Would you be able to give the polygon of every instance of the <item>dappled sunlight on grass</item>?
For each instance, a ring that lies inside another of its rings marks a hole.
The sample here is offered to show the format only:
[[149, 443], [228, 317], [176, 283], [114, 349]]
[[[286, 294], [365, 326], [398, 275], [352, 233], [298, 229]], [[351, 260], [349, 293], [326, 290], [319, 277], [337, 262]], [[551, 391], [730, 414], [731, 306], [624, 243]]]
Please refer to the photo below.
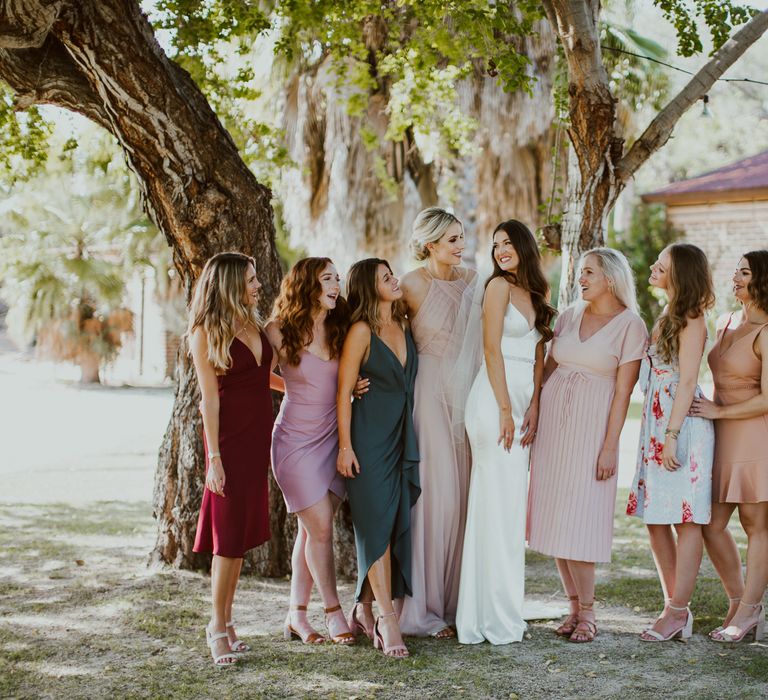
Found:
[[[387, 660], [362, 638], [356, 647], [310, 646], [284, 640], [280, 634], [289, 599], [287, 579], [242, 578], [235, 615], [240, 634], [253, 648], [236, 668], [220, 671], [212, 667], [202, 631], [208, 619], [210, 579], [204, 573], [146, 568], [147, 554], [153, 543], [154, 529], [148, 506], [106, 503], [84, 509], [67, 506], [0, 506], [0, 565], [0, 697], [118, 698], [198, 698], [309, 697], [338, 698], [511, 697], [617, 697], [631, 690], [634, 699], [669, 695], [669, 688], [686, 687], [686, 693], [702, 699], [718, 697], [718, 688], [739, 688], [741, 698], [762, 697], [762, 683], [768, 681], [768, 651], [764, 645], [716, 646], [700, 635], [718, 624], [727, 604], [724, 593], [707, 562], [693, 599], [697, 633], [688, 644], [642, 645], [636, 637], [663, 602], [643, 526], [623, 516], [618, 519], [613, 563], [599, 566], [597, 593], [600, 635], [592, 645], [569, 645], [553, 635], [554, 621], [534, 622], [522, 643], [498, 647], [488, 645], [462, 646], [453, 641], [408, 638], [412, 658], [402, 661]], [[564, 602], [553, 560], [529, 551], [527, 574], [528, 593], [545, 602]], [[315, 592], [308, 615], [318, 630], [324, 631], [321, 605]], [[346, 580], [339, 585], [345, 609], [352, 602], [353, 584]]]

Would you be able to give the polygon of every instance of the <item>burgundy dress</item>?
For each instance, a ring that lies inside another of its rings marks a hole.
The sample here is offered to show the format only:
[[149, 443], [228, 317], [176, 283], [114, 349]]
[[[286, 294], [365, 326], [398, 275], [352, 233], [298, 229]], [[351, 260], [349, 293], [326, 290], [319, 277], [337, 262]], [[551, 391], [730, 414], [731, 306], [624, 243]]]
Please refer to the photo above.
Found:
[[194, 551], [241, 559], [246, 551], [269, 540], [268, 484], [267, 479], [270, 463], [270, 441], [273, 424], [272, 402], [269, 385], [273, 349], [262, 331], [262, 363], [258, 365], [249, 347], [235, 337], [230, 348], [232, 364], [227, 373], [218, 377], [219, 397], [219, 446], [225, 477], [224, 498], [205, 488], [198, 521]]

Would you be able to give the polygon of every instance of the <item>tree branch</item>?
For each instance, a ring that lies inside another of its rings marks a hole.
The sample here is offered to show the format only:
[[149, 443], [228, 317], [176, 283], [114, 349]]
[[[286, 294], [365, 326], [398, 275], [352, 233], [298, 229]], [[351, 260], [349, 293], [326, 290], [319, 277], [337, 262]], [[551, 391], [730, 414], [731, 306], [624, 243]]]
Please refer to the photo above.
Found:
[[697, 101], [706, 94], [712, 86], [737, 59], [768, 30], [768, 9], [757, 14], [739, 31], [727, 41], [677, 95], [667, 105], [653, 120], [642, 135], [616, 165], [616, 176], [624, 182], [628, 181], [643, 163], [668, 140], [676, 124], [683, 114]]
[[[16, 93], [14, 106], [21, 111], [35, 104], [50, 104], [62, 107], [81, 114], [111, 131], [110, 122], [101, 102], [85, 76], [58, 39], [49, 34], [41, 48], [12, 49], [0, 48], [0, 75]], [[4, 38], [0, 38], [0, 45], [4, 44]]]
[[0, 0], [0, 46], [11, 49], [32, 48], [38, 48], [42, 46], [54, 23], [64, 0]]

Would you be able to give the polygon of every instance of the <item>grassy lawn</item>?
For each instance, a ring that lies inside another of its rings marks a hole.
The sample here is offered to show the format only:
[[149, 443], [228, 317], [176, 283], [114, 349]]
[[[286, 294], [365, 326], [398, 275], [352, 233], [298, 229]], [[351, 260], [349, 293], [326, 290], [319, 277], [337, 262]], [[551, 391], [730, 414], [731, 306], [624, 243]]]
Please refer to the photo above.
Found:
[[[501, 647], [459, 645], [454, 641], [408, 640], [413, 655], [408, 661], [387, 661], [366, 642], [350, 649], [326, 645], [311, 647], [283, 640], [280, 630], [287, 604], [288, 585], [286, 580], [244, 578], [239, 595], [240, 632], [254, 648], [235, 669], [217, 670], [208, 662], [203, 633], [208, 607], [208, 577], [201, 573], [146, 569], [145, 563], [154, 535], [149, 506], [102, 503], [85, 509], [66, 506], [0, 506], [0, 698], [456, 698], [632, 697], [765, 698], [768, 679], [768, 646], [763, 644], [715, 645], [704, 636], [723, 616], [727, 602], [709, 562], [705, 561], [691, 606], [696, 617], [694, 638], [689, 643], [643, 644], [636, 637], [658, 610], [662, 598], [642, 525], [622, 515], [625, 493], [618, 500], [614, 563], [599, 570], [597, 613], [601, 634], [593, 644], [571, 645], [552, 634], [553, 622], [535, 622], [523, 643]], [[529, 593], [542, 600], [559, 599], [559, 586], [552, 560], [530, 553], [526, 580]], [[351, 602], [353, 586], [344, 581], [341, 594], [346, 606]], [[313, 602], [313, 620], [322, 629], [319, 600]], [[745, 542], [740, 530], [735, 528], [741, 546]]]

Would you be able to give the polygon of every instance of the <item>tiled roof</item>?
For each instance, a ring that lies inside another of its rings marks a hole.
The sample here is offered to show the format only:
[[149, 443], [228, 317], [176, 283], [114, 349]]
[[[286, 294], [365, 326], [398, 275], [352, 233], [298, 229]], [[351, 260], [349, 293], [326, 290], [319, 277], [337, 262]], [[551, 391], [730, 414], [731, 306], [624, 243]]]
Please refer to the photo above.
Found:
[[705, 200], [710, 201], [752, 198], [768, 198], [768, 150], [693, 178], [672, 183], [658, 190], [642, 195], [642, 199], [647, 202], [700, 201]]

